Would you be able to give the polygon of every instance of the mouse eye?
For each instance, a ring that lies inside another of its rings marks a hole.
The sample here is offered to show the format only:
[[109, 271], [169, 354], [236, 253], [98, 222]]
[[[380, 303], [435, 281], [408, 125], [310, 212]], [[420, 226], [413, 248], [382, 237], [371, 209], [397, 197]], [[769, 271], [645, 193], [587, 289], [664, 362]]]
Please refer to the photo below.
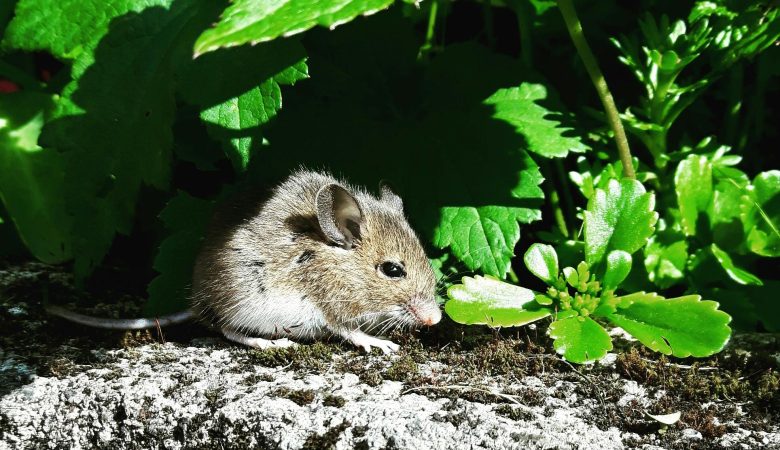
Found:
[[386, 261], [377, 266], [378, 271], [383, 275], [389, 278], [405, 278], [406, 274], [404, 267], [400, 264], [390, 261]]

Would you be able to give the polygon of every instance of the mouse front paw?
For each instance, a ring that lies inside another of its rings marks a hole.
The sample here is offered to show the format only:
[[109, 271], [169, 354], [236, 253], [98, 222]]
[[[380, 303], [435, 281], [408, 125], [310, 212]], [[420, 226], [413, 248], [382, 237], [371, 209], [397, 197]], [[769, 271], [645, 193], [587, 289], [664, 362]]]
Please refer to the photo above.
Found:
[[379, 349], [385, 354], [389, 354], [399, 350], [399, 345], [391, 341], [377, 338], [357, 330], [346, 333], [345, 339], [356, 346], [361, 348], [367, 352], [365, 353], [370, 353], [373, 346]]

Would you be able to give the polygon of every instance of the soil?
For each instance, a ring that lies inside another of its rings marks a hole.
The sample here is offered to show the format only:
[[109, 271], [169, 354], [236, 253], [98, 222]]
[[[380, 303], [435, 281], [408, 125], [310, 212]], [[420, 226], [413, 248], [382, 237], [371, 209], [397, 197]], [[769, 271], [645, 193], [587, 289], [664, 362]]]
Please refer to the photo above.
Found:
[[[566, 362], [552, 350], [545, 324], [500, 330], [461, 326], [445, 319], [439, 326], [390, 336], [402, 349], [395, 355], [365, 354], [339, 342], [321, 342], [284, 349], [261, 351], [234, 346], [198, 323], [140, 332], [114, 332], [90, 329], [47, 316], [42, 307], [43, 300], [66, 305], [80, 312], [107, 317], [137, 317], [143, 298], [111, 289], [84, 291], [75, 288], [69, 274], [60, 268], [33, 263], [0, 266], [0, 448], [90, 447], [143, 448], [151, 445], [174, 448], [384, 448], [522, 448], [649, 448], [682, 449], [780, 448], [780, 340], [776, 334], [736, 334], [725, 351], [706, 359], [671, 359], [646, 349], [614, 329], [615, 351], [596, 364], [580, 366]], [[680, 413], [680, 420], [667, 426], [649, 415]]]

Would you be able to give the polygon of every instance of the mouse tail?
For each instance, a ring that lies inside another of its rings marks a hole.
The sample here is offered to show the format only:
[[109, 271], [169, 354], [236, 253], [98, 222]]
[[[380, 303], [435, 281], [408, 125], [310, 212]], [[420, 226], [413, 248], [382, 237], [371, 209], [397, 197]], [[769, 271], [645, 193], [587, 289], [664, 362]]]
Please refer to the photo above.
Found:
[[103, 318], [77, 313], [57, 305], [45, 304], [44, 307], [48, 313], [62, 318], [72, 322], [96, 328], [119, 330], [137, 330], [168, 326], [177, 324], [188, 321], [194, 318], [194, 313], [190, 310], [186, 310], [155, 318], [119, 319]]

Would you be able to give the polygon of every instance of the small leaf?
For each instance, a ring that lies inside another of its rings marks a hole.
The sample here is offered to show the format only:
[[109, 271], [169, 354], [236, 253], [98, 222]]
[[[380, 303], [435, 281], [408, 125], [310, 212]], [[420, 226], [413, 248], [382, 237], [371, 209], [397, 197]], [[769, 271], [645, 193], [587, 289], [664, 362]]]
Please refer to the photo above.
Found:
[[566, 267], [562, 270], [567, 283], [572, 287], [576, 288], [579, 283], [579, 276], [576, 270], [572, 267]]
[[717, 309], [719, 303], [712, 301], [702, 301], [698, 295], [692, 295], [669, 299], [665, 299], [657, 294], [640, 292], [619, 298], [618, 311], [606, 317], [614, 324], [622, 328], [652, 350], [678, 357], [705, 357], [722, 350], [730, 337], [731, 331], [728, 325], [731, 320], [729, 315]]
[[644, 261], [645, 267], [648, 273], [649, 280], [661, 288], [667, 288], [682, 280], [685, 276], [686, 264], [688, 260], [688, 247], [687, 242], [683, 239], [668, 244], [662, 243], [658, 234], [652, 237], [644, 251], [645, 258]]
[[780, 170], [771, 170], [757, 175], [754, 180], [747, 196], [743, 197], [743, 207], [742, 218], [748, 247], [752, 252], [762, 256], [776, 257], [780, 255]]
[[680, 211], [683, 230], [687, 236], [692, 236], [696, 234], [696, 225], [700, 213], [707, 212], [711, 205], [713, 193], [712, 170], [712, 164], [706, 156], [698, 155], [691, 155], [684, 160], [680, 162], [675, 173], [675, 190]]
[[646, 193], [642, 183], [625, 177], [619, 182], [612, 178], [607, 185], [607, 190], [597, 189], [589, 201], [584, 220], [585, 252], [587, 262], [592, 267], [601, 262], [606, 254], [613, 250], [622, 250], [630, 254], [643, 247], [653, 232], [658, 215], [654, 210], [655, 199], [652, 193]]
[[524, 261], [526, 266], [530, 272], [548, 284], [552, 284], [557, 280], [558, 274], [558, 260], [556, 251], [552, 246], [544, 244], [535, 243], [530, 246], [524, 256]]
[[255, 44], [275, 39], [282, 36], [290, 36], [307, 30], [317, 25], [332, 28], [350, 21], [360, 15], [369, 15], [386, 8], [391, 4], [393, 0], [326, 0], [313, 2], [309, 0], [284, 0], [272, 2], [260, 0], [236, 0], [224, 11], [219, 21], [214, 27], [203, 32], [195, 43], [195, 55], [215, 50], [221, 47], [231, 47], [250, 43]]
[[545, 308], [530, 310], [522, 309], [532, 302], [535, 306], [533, 291], [488, 277], [477, 276], [473, 277], [464, 277], [461, 284], [451, 286], [448, 290], [449, 301], [445, 305], [445, 311], [455, 322], [468, 325], [483, 324], [495, 327], [506, 326], [521, 326], [551, 315], [551, 311]]
[[757, 285], [759, 286], [763, 284], [759, 278], [751, 273], [735, 265], [728, 253], [719, 248], [716, 244], [712, 243], [710, 249], [715, 257], [731, 279], [740, 284], [747, 285]]
[[581, 364], [598, 360], [613, 348], [610, 336], [603, 327], [589, 317], [575, 316], [553, 322], [548, 329], [548, 333], [554, 340], [553, 344], [556, 351], [568, 361]]
[[624, 251], [620, 250], [614, 250], [607, 255], [607, 260], [606, 271], [603, 278], [603, 288], [608, 290], [615, 289], [623, 282], [628, 275], [631, 269], [632, 261], [631, 255]]

